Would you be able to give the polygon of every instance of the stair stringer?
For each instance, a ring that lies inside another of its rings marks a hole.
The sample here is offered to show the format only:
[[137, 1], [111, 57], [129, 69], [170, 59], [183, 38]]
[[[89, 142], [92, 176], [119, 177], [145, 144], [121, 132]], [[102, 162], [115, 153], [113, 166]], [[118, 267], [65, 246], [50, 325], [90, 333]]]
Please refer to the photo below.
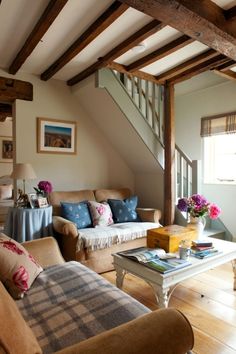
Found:
[[97, 72], [96, 77], [96, 87], [105, 89], [112, 98], [123, 114], [130, 123], [146, 146], [160, 165], [163, 170], [164, 168], [164, 149], [157, 136], [143, 116], [138, 107], [134, 103], [132, 99], [125, 89], [120, 83], [113, 72], [108, 69], [102, 69]]

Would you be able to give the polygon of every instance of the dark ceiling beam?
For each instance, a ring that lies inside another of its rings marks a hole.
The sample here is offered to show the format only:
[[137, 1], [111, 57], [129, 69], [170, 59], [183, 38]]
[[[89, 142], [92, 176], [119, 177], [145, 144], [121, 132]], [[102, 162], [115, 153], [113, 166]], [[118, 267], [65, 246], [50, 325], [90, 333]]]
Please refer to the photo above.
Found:
[[82, 35], [78, 37], [76, 41], [46, 70], [41, 74], [41, 79], [45, 81], [49, 79], [77, 55], [86, 47], [100, 34], [107, 28], [119, 17], [128, 9], [128, 6], [119, 2], [120, 1], [115, 1], [112, 5], [85, 30]]
[[188, 60], [161, 74], [156, 76], [156, 78], [160, 84], [162, 84], [167, 80], [187, 70], [208, 60], [215, 57], [216, 56], [220, 54], [218, 53], [212, 49], [210, 49], [205, 52], [198, 55]]
[[51, 0], [48, 5], [44, 12], [37, 23], [21, 49], [16, 56], [9, 68], [9, 74], [15, 74], [20, 68], [25, 61], [32, 52], [58, 15], [66, 4], [68, 0]]
[[215, 73], [225, 78], [232, 80], [236, 80], [236, 74], [235, 72], [230, 70], [224, 71], [214, 70], [214, 74]]
[[125, 40], [110, 51], [103, 57], [89, 67], [84, 70], [67, 81], [67, 84], [70, 86], [74, 85], [92, 74], [109, 63], [123, 54], [145, 39], [149, 37], [159, 31], [165, 26], [159, 21], [153, 20]]
[[215, 50], [210, 49], [210, 50], [195, 57], [190, 59], [171, 69], [161, 74], [156, 76], [156, 78], [160, 84], [164, 83], [166, 80], [170, 80], [171, 78], [176, 76], [184, 72], [189, 69], [193, 68], [198, 65], [205, 62], [209, 59], [213, 58], [218, 55], [220, 54], [214, 51]]
[[169, 80], [166, 81], [173, 84], [176, 84], [191, 78], [196, 75], [200, 74], [206, 71], [214, 69], [215, 67], [228, 61], [229, 61], [229, 59], [220, 53], [219, 55], [206, 61], [206, 62], [200, 64], [181, 73], [180, 74], [173, 77]]
[[227, 63], [220, 65], [217, 67], [215, 68], [218, 70], [222, 71], [226, 71], [230, 69], [235, 66], [236, 66], [236, 62], [233, 60], [229, 60]]
[[0, 77], [0, 101], [5, 102], [14, 102], [16, 98], [17, 99], [32, 101], [33, 99], [33, 86], [31, 83], [19, 80], [12, 79], [10, 78]]
[[159, 60], [166, 56], [167, 56], [178, 50], [191, 43], [195, 40], [185, 35], [183, 35], [175, 40], [160, 48], [143, 57], [129, 65], [128, 67], [128, 71], [132, 72], [138, 70], [151, 64], [154, 62]]
[[12, 105], [10, 104], [4, 103], [0, 103], [0, 122], [4, 122], [5, 121], [7, 117], [12, 117]]
[[236, 6], [233, 6], [233, 7], [227, 10], [224, 10], [224, 13], [226, 20], [231, 20], [235, 18], [236, 16]]
[[233, 23], [235, 21], [226, 21], [223, 9], [218, 6], [210, 0], [199, 1], [187, 0], [119, 0], [141, 12], [153, 17], [191, 37], [203, 43], [209, 47], [235, 60], [236, 60], [236, 29]]

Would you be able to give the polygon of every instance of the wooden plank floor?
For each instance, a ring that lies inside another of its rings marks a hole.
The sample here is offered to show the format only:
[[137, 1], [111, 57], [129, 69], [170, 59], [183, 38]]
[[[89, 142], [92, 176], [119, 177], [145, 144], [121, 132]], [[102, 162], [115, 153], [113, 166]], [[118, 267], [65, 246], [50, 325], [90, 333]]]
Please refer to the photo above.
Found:
[[[236, 354], [236, 292], [233, 291], [233, 274], [231, 262], [196, 276], [179, 284], [174, 290], [170, 300], [169, 306], [174, 307], [182, 311], [190, 321], [193, 327], [195, 339], [195, 343], [193, 351], [196, 354]], [[158, 308], [153, 292], [150, 286], [142, 280], [132, 275], [126, 275], [123, 286], [123, 290], [151, 309], [151, 311]], [[115, 271], [102, 274], [106, 279], [115, 285]]]

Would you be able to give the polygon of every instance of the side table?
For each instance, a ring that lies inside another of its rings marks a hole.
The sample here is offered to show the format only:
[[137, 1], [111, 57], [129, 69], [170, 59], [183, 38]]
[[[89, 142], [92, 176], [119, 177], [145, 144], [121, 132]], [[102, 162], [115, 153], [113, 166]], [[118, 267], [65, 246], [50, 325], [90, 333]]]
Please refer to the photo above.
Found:
[[19, 242], [23, 242], [47, 236], [53, 235], [52, 220], [52, 205], [44, 208], [21, 208], [11, 207], [9, 208], [5, 224], [4, 233]]

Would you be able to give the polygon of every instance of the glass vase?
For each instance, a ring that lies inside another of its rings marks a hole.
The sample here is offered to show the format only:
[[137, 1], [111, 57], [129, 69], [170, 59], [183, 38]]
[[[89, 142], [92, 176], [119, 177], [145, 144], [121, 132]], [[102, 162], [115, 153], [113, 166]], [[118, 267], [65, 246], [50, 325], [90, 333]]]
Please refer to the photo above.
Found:
[[197, 235], [197, 239], [201, 239], [204, 238], [204, 234], [203, 232], [206, 224], [206, 220], [204, 216], [196, 217], [190, 215], [189, 227], [196, 229]]

